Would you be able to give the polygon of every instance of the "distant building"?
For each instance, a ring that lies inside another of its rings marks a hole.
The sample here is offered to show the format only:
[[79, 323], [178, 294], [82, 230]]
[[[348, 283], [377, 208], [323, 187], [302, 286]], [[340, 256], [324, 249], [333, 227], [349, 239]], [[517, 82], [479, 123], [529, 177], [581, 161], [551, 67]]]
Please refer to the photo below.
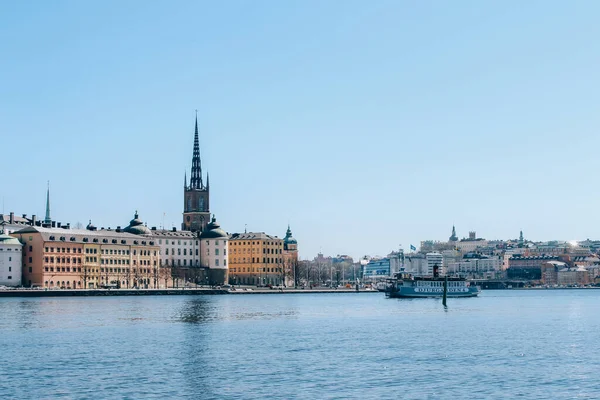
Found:
[[507, 277], [510, 279], [537, 280], [541, 280], [541, 267], [543, 263], [550, 261], [559, 261], [558, 256], [525, 256], [518, 254], [514, 254], [509, 260], [509, 265], [507, 271]]
[[443, 257], [441, 253], [435, 252], [431, 252], [433, 253], [427, 253], [426, 255], [427, 269], [426, 275], [429, 276], [433, 276], [434, 272], [434, 267], [439, 267], [439, 271], [442, 275], [444, 273], [443, 268]]
[[404, 256], [404, 268], [405, 272], [417, 277], [422, 276], [426, 276], [428, 273], [428, 269], [427, 260], [424, 254], [420, 253], [409, 253]]
[[464, 253], [475, 252], [479, 247], [488, 247], [488, 241], [484, 239], [476, 237], [476, 231], [469, 231], [469, 238], [464, 238], [453, 244], [457, 249]]
[[211, 221], [200, 235], [200, 242], [202, 267], [208, 270], [209, 285], [222, 285], [229, 282], [228, 273], [228, 245], [229, 239], [228, 234], [220, 227], [214, 216]]
[[558, 285], [563, 285], [567, 286], [572, 285], [586, 285], [590, 283], [590, 277], [588, 271], [584, 267], [580, 267], [572, 268], [567, 267], [562, 269], [558, 271], [557, 275], [557, 279]]
[[568, 266], [565, 262], [557, 261], [548, 261], [541, 264], [541, 280], [543, 284], [548, 285], [558, 285], [558, 271], [568, 267]]
[[458, 240], [458, 238], [456, 234], [455, 226], [453, 224], [451, 236], [449, 238], [449, 242], [457, 242]]
[[228, 259], [230, 283], [234, 284], [257, 285], [279, 285], [283, 283], [283, 240], [275, 236], [268, 235], [263, 232], [250, 232], [246, 233], [235, 233], [229, 236], [229, 248]]
[[4, 233], [0, 227], [0, 286], [21, 286], [22, 268], [22, 243], [17, 239]]
[[448, 273], [451, 275], [455, 275], [463, 277], [486, 278], [494, 277], [495, 273], [501, 271], [502, 267], [502, 258], [495, 256], [489, 256], [473, 253], [464, 254], [464, 258], [457, 262], [448, 263]]

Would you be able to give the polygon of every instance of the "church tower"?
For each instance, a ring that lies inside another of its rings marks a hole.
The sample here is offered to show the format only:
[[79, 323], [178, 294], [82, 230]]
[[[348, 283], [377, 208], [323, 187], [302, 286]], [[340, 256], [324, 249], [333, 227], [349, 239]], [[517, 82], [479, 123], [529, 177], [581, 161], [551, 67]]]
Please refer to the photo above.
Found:
[[195, 131], [191, 174], [189, 186], [187, 180], [187, 173], [184, 179], [184, 206], [182, 230], [201, 232], [210, 221], [209, 200], [209, 186], [208, 173], [205, 186], [203, 181], [200, 154], [197, 116], [196, 112]]

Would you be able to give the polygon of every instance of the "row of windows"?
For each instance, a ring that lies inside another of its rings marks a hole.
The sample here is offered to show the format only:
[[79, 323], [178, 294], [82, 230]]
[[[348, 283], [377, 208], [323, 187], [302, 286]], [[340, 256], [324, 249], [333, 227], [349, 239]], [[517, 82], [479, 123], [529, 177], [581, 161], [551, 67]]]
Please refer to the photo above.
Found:
[[[215, 254], [216, 256], [220, 255], [219, 252], [220, 249], [216, 248], [215, 250]], [[227, 250], [225, 249], [223, 249], [223, 255], [226, 256], [227, 254]], [[210, 255], [210, 249], [207, 249], [206, 251], [206, 255]]]
[[[248, 257], [247, 260], [244, 256], [244, 258], [233, 258], [232, 262], [235, 263], [244, 263], [248, 262], [255, 263], [261, 263], [260, 258], [256, 257], [257, 258], [253, 257], [252, 258]], [[284, 259], [280, 258], [262, 258], [262, 263], [265, 264], [269, 264], [282, 263]]]
[[282, 244], [282, 242], [264, 242], [256, 241], [258, 242], [252, 241], [253, 242], [247, 241], [249, 242], [244, 241], [242, 242], [238, 240], [230, 240], [230, 244], [233, 245], [260, 245], [264, 245], [268, 246], [269, 245], [274, 246], [278, 246]]
[[69, 267], [59, 267], [53, 268], [55, 267], [50, 267], [46, 266], [45, 268], [45, 272], [81, 272], [81, 267], [75, 268], [74, 266], [73, 268]]
[[[184, 259], [182, 264], [182, 259], [175, 260], [171, 260], [169, 261], [168, 259], [164, 261], [164, 265], [168, 267], [169, 266], [175, 267], [176, 266], [186, 266], [194, 266], [193, 260], [190, 259], [188, 265], [188, 260]], [[195, 261], [195, 266], [199, 266], [199, 261]]]
[[236, 272], [240, 273], [244, 272], [253, 273], [259, 272], [268, 273], [281, 273], [283, 269], [279, 268], [256, 268], [246, 267], [243, 267], [239, 268], [232, 268], [230, 269], [230, 273], [236, 273]]
[[[67, 247], [68, 248], [56, 248], [57, 253], [71, 253], [71, 248]], [[53, 253], [55, 252], [55, 248], [53, 247], [45, 247], [45, 251], [46, 253], [50, 252]], [[73, 253], [82, 253], [82, 249], [80, 248], [73, 248]], [[29, 246], [29, 251], [31, 252], [32, 250], [32, 246]]]
[[[187, 249], [184, 248], [183, 250], [183, 254], [184, 256], [187, 255]], [[165, 255], [169, 255], [169, 250], [167, 247], [165, 250]], [[181, 250], [179, 247], [177, 250], [177, 255], [181, 255]], [[171, 252], [172, 255], [175, 255], [175, 249], [172, 249]], [[198, 255], [198, 249], [196, 249], [195, 253], [197, 257]], [[190, 248], [189, 255], [192, 255], [192, 249], [191, 250]]]
[[[14, 250], [10, 248], [3, 249], [5, 248], [0, 248], [0, 252], [1, 251], [7, 250], [5, 251], [9, 252]], [[20, 249], [14, 249], [15, 253], [16, 252], [20, 251]]]
[[[254, 248], [250, 249], [245, 248], [239, 249], [233, 248], [232, 251], [233, 254], [240, 253], [245, 254], [246, 252], [254, 254], [254, 253], [258, 253], [258, 249]], [[273, 249], [263, 248], [262, 254], [280, 254], [282, 253], [282, 249]]]
[[[56, 259], [56, 263], [79, 263], [80, 265], [82, 259], [73, 257], [74, 258], [66, 257], [56, 257], [56, 258], [52, 256], [50, 257], [44, 257], [44, 262], [47, 263], [54, 263]], [[32, 262], [32, 258], [30, 256], [29, 260], [31, 260], [28, 262]]]
[[[178, 239], [177, 244], [178, 245], [182, 245], [182, 241]], [[183, 245], [185, 246], [188, 245], [188, 242], [187, 241], [183, 241]], [[165, 240], [165, 245], [169, 245], [169, 240]], [[157, 243], [162, 244], [162, 240], [160, 238]], [[171, 241], [170, 245], [175, 245], [175, 241]], [[190, 241], [189, 243], [189, 245], [193, 245], [194, 243], [194, 241]], [[199, 245], [199, 241], [195, 241], [195, 244], [198, 245]]]

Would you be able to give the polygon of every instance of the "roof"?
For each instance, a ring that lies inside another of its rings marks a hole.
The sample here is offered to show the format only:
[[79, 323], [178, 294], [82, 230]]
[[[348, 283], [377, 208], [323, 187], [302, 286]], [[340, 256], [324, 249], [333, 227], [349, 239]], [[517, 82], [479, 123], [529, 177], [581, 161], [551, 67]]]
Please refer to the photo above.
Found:
[[197, 235], [196, 232], [188, 231], [182, 231], [162, 230], [151, 230], [151, 235], [156, 237], [163, 238], [182, 238], [197, 239]]
[[5, 245], [18, 245], [22, 246], [21, 242], [16, 238], [5, 234], [0, 234], [0, 244]]
[[[88, 242], [84, 238], [94, 238], [99, 239], [97, 243], [102, 243], [100, 239], [117, 240], [119, 244], [127, 244], [131, 245], [136, 244], [143, 244], [154, 245], [153, 241], [145, 242], [146, 237], [141, 237], [137, 235], [123, 232], [117, 232], [113, 230], [99, 230], [93, 231], [82, 229], [45, 228], [43, 227], [31, 226], [12, 233], [12, 235], [21, 234], [40, 233], [44, 241], [84, 243]], [[93, 239], [88, 241], [93, 243]], [[111, 245], [116, 243], [107, 243]], [[64, 237], [64, 241], [60, 239]]]
[[251, 239], [258, 240], [283, 240], [276, 236], [272, 236], [264, 233], [265, 232], [249, 232], [247, 233], [234, 233], [229, 236], [230, 241], [231, 240], [249, 240], [247, 239], [253, 240]]
[[207, 225], [205, 229], [200, 235], [200, 239], [211, 239], [228, 238], [228, 234], [221, 228], [219, 223], [217, 222], [215, 217], [213, 216], [211, 222]]

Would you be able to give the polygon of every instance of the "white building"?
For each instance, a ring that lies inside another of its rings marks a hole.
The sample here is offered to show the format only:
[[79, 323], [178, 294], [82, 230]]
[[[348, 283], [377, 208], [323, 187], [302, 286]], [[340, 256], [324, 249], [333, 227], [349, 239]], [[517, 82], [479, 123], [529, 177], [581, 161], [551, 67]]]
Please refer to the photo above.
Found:
[[418, 253], [407, 253], [404, 258], [404, 272], [405, 272], [414, 276], [423, 276], [427, 275], [427, 261], [425, 255]]
[[478, 258], [469, 258], [463, 259], [457, 262], [448, 263], [448, 273], [451, 275], [485, 277], [493, 277], [493, 274], [502, 270], [503, 263], [503, 259], [497, 256], [493, 257], [484, 257]]
[[162, 266], [171, 267], [201, 267], [200, 256], [200, 242], [196, 233], [189, 231], [178, 231], [174, 228], [171, 230], [151, 230], [151, 235], [156, 243], [160, 248], [160, 258]]
[[200, 234], [201, 266], [208, 269], [209, 284], [213, 285], [222, 285], [228, 282], [228, 267], [227, 263], [228, 255], [228, 235], [225, 231], [221, 229], [213, 215], [212, 221], [206, 226], [204, 231]]
[[22, 245], [19, 240], [0, 231], [0, 258], [0, 285], [5, 286], [21, 286], [22, 272]]
[[443, 274], [443, 257], [441, 253], [437, 252], [426, 253], [427, 268], [426, 275], [429, 276], [433, 276], [434, 274], [434, 266], [437, 266], [439, 268], [438, 271], [441, 274]]

